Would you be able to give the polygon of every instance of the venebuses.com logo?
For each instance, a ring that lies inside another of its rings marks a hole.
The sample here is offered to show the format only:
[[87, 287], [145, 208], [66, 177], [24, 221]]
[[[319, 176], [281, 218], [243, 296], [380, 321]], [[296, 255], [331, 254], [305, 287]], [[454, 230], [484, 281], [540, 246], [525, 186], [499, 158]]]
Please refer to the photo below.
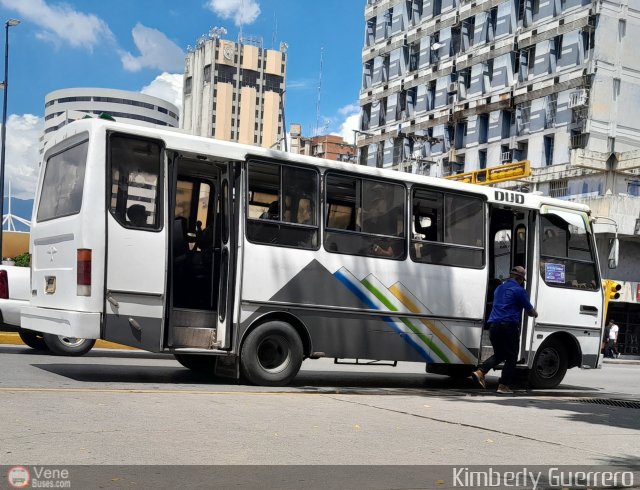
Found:
[[11, 488], [26, 488], [29, 484], [31, 479], [29, 471], [26, 467], [22, 466], [14, 466], [9, 469], [7, 475], [7, 479], [9, 484]]

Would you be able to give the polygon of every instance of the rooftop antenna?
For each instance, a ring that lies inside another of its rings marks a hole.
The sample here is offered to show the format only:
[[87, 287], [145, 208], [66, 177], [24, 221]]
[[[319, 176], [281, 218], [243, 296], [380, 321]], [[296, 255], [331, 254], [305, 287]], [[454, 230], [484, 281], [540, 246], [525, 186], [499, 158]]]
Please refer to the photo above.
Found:
[[275, 44], [277, 36], [278, 25], [276, 13], [274, 10], [274, 31], [272, 37], [272, 50], [275, 50]]
[[316, 120], [315, 125], [314, 136], [319, 136], [319, 116], [320, 112], [321, 92], [322, 83], [323, 65], [323, 47], [321, 47], [320, 54], [320, 69], [318, 85], [317, 103], [316, 110]]

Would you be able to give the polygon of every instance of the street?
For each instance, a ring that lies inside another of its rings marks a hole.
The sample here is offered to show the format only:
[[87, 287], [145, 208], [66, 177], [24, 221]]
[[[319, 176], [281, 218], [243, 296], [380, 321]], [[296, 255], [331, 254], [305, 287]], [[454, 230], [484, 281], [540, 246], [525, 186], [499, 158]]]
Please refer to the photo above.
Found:
[[196, 464], [337, 464], [402, 465], [573, 464], [588, 465], [635, 464], [640, 457], [640, 387], [637, 382], [640, 365], [608, 363], [600, 370], [570, 370], [559, 389], [546, 391], [517, 391], [515, 396], [496, 396], [497, 376], [489, 375], [489, 390], [478, 389], [469, 379], [458, 380], [424, 373], [424, 365], [400, 364], [397, 368], [334, 365], [332, 360], [306, 361], [300, 374], [288, 388], [266, 388], [213, 380], [184, 368], [171, 358], [140, 352], [97, 349], [83, 358], [44, 356], [26, 347], [4, 345], [0, 347], [0, 398], [1, 464], [191, 465]]

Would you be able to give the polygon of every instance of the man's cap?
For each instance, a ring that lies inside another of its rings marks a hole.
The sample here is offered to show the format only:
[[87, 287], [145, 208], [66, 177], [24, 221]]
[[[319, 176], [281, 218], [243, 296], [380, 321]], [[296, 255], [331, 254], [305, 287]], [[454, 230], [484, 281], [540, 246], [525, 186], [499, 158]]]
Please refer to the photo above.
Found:
[[526, 270], [524, 267], [520, 266], [516, 266], [511, 269], [511, 270], [510, 274], [513, 276], [517, 276], [522, 278], [522, 279], [526, 280]]

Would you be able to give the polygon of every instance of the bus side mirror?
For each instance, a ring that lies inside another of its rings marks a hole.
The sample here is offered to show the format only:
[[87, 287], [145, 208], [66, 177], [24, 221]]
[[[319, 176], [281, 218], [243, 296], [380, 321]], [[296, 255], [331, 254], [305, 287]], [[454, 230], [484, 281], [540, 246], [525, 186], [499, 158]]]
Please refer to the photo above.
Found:
[[619, 256], [619, 241], [617, 236], [610, 241], [608, 257], [608, 268], [613, 269], [617, 268], [618, 264]]

